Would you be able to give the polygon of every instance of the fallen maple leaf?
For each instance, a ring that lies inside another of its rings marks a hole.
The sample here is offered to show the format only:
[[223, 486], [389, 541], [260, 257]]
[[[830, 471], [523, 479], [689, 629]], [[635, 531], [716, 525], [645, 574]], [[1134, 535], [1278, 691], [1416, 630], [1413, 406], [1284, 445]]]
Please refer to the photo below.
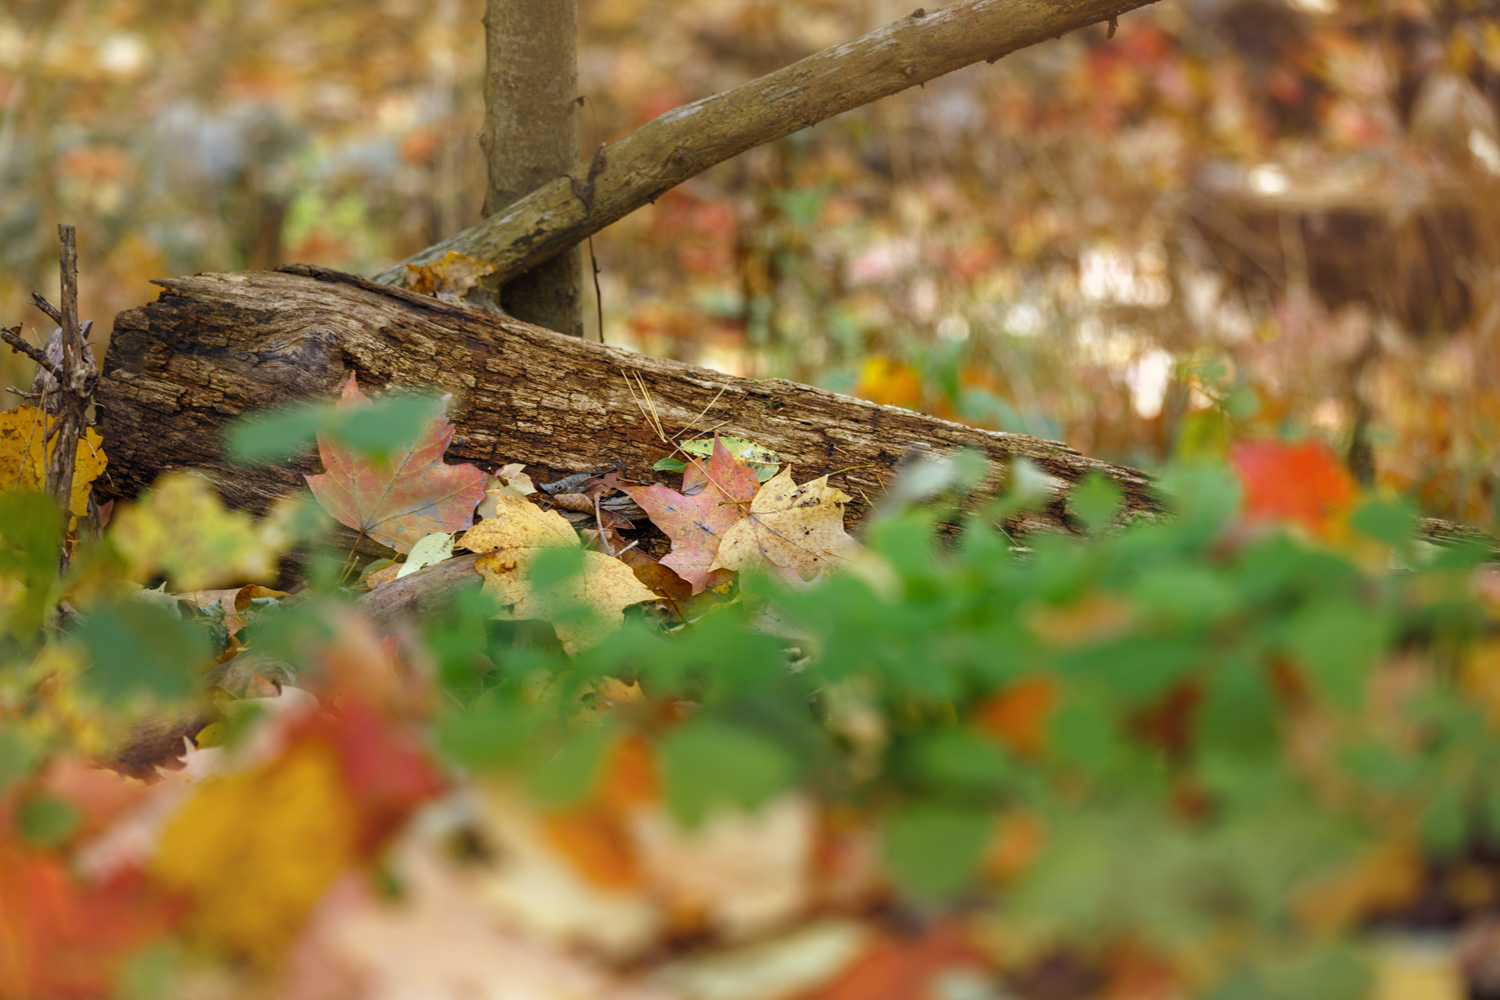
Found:
[[[41, 491], [44, 487], [46, 457], [53, 449], [56, 438], [44, 449], [43, 441], [53, 422], [34, 407], [22, 406], [0, 414], [0, 490], [20, 489]], [[76, 518], [85, 515], [92, 482], [103, 472], [107, 462], [100, 435], [90, 427], [78, 439], [74, 477], [69, 502], [70, 513]]]
[[685, 471], [682, 493], [659, 484], [643, 487], [624, 487], [625, 492], [672, 541], [672, 551], [660, 561], [690, 584], [695, 595], [710, 587], [710, 571], [726, 532], [746, 516], [748, 504], [762, 488], [754, 471], [735, 459], [721, 440], [716, 437], [712, 456], [706, 465], [698, 459], [692, 460]]
[[732, 526], [721, 541], [717, 555], [709, 569], [725, 569], [738, 572], [748, 567], [764, 565], [772, 572], [792, 581], [807, 581], [827, 571], [831, 565], [852, 555], [857, 545], [843, 529], [843, 504], [852, 498], [827, 482], [827, 475], [798, 487], [793, 481], [790, 466], [762, 486], [750, 504], [748, 515]]
[[[345, 446], [320, 433], [318, 437], [319, 452], [326, 472], [306, 478], [315, 497], [326, 511], [341, 522], [404, 554], [428, 533], [461, 531], [472, 525], [474, 510], [484, 495], [485, 474], [471, 464], [448, 465], [441, 461], [456, 428], [440, 413], [418, 439], [387, 462], [374, 462], [357, 456]], [[360, 390], [352, 373], [341, 395], [340, 407], [367, 405], [369, 400]]]
[[539, 552], [551, 548], [581, 548], [581, 543], [572, 526], [555, 511], [543, 511], [527, 500], [502, 494], [496, 496], [496, 516], [483, 520], [464, 535], [459, 544], [479, 555], [475, 567], [485, 579], [487, 588], [509, 609], [506, 616], [516, 619], [553, 619], [560, 611], [583, 605], [594, 612], [592, 619], [554, 621], [554, 627], [566, 650], [572, 653], [595, 646], [622, 625], [624, 607], [657, 599], [657, 595], [639, 582], [628, 565], [598, 551], [584, 550], [582, 571], [554, 586], [539, 591], [531, 584], [530, 571]]
[[337, 713], [286, 712], [283, 748], [266, 763], [193, 785], [193, 794], [163, 827], [149, 870], [155, 882], [188, 904], [187, 927], [192, 936], [219, 949], [270, 965], [275, 964], [325, 890], [344, 872], [371, 861], [416, 807], [441, 791], [441, 780], [408, 730], [379, 716], [353, 695], [346, 695]]

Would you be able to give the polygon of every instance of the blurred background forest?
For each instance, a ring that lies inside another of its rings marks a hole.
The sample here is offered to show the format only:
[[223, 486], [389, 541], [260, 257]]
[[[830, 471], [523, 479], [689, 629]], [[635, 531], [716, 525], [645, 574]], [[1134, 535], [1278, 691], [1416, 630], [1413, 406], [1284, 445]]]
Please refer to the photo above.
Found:
[[[763, 147], [709, 171], [596, 237], [606, 341], [744, 374], [791, 377], [989, 427], [1059, 439], [1100, 458], [1135, 464], [1222, 448], [1226, 438], [1316, 432], [1335, 444], [1361, 478], [1411, 494], [1428, 513], [1500, 527], [1500, 295], [1500, 123], [1500, 4], [1489, 0], [1166, 0], [1125, 18], [1112, 39], [1101, 26], [959, 73]], [[480, 0], [9, 0], [0, 16], [0, 319], [39, 324], [28, 293], [56, 289], [56, 222], [78, 226], [84, 315], [107, 333], [114, 313], [155, 298], [151, 277], [309, 262], [368, 274], [476, 221], [483, 192]], [[580, 0], [580, 151], [619, 138], [652, 117], [910, 13], [913, 0]], [[29, 361], [0, 359], [0, 386], [29, 380]]]

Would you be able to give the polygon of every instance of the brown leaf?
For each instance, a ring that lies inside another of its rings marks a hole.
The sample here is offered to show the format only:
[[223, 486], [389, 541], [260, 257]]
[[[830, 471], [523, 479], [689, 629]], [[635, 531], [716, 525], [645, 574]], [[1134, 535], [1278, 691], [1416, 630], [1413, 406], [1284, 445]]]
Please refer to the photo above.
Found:
[[458, 302], [487, 275], [495, 272], [496, 268], [493, 264], [456, 251], [449, 251], [442, 259], [431, 264], [422, 266], [407, 264], [406, 287], [422, 294], [431, 295], [446, 301]]

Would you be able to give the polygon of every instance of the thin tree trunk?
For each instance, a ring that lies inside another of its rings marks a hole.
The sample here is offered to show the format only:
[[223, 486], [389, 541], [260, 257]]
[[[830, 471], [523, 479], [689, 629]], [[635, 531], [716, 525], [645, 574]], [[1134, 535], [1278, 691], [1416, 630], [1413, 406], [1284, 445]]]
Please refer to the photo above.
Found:
[[[577, 159], [577, 0], [489, 0], [485, 20], [486, 34], [485, 121], [481, 137], [489, 174], [483, 213], [491, 217], [538, 188], [565, 175]], [[514, 317], [570, 335], [582, 335], [581, 259], [576, 247], [504, 282], [500, 304]]]
[[498, 281], [505, 282], [578, 245], [582, 240], [702, 171], [745, 150], [788, 135], [826, 119], [983, 60], [994, 61], [1004, 55], [1086, 25], [1108, 21], [1156, 0], [960, 0], [931, 12], [922, 8], [854, 41], [832, 47], [741, 86], [667, 112], [475, 226], [422, 251], [374, 277], [382, 284], [403, 284], [406, 263], [431, 264], [452, 249], [496, 264]]

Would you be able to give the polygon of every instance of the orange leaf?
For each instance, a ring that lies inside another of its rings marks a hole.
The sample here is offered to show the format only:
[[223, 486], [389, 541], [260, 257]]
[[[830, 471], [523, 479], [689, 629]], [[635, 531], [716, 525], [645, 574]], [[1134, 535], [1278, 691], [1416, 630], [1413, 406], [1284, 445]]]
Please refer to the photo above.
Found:
[[1050, 678], [1035, 677], [1020, 681], [984, 700], [975, 707], [972, 718], [980, 730], [996, 739], [1018, 754], [1034, 755], [1043, 748], [1049, 718], [1057, 702], [1056, 686]]
[[867, 359], [861, 367], [860, 378], [855, 390], [856, 395], [878, 403], [916, 409], [921, 406], [923, 395], [920, 376], [910, 364], [879, 355]]
[[1347, 511], [1355, 498], [1355, 485], [1348, 472], [1326, 445], [1316, 440], [1294, 445], [1272, 442], [1240, 443], [1231, 448], [1231, 461], [1245, 489], [1244, 518], [1251, 523], [1297, 523], [1320, 537], [1328, 538], [1339, 524], [1339, 515]]
[[628, 815], [640, 806], [659, 801], [659, 782], [650, 745], [638, 735], [629, 735], [615, 743], [607, 754], [598, 785], [588, 802], [578, 807], [552, 811], [542, 816], [542, 825], [547, 841], [574, 864], [578, 871], [595, 884], [608, 889], [628, 889], [641, 884], [642, 873], [634, 838], [628, 825]]
[[934, 926], [915, 939], [904, 939], [886, 935], [879, 936], [865, 952], [823, 987], [810, 993], [808, 1000], [934, 1000], [947, 994], [940, 986], [954, 971], [966, 969], [984, 971], [986, 964], [983, 954], [967, 940], [959, 927], [951, 922]]

